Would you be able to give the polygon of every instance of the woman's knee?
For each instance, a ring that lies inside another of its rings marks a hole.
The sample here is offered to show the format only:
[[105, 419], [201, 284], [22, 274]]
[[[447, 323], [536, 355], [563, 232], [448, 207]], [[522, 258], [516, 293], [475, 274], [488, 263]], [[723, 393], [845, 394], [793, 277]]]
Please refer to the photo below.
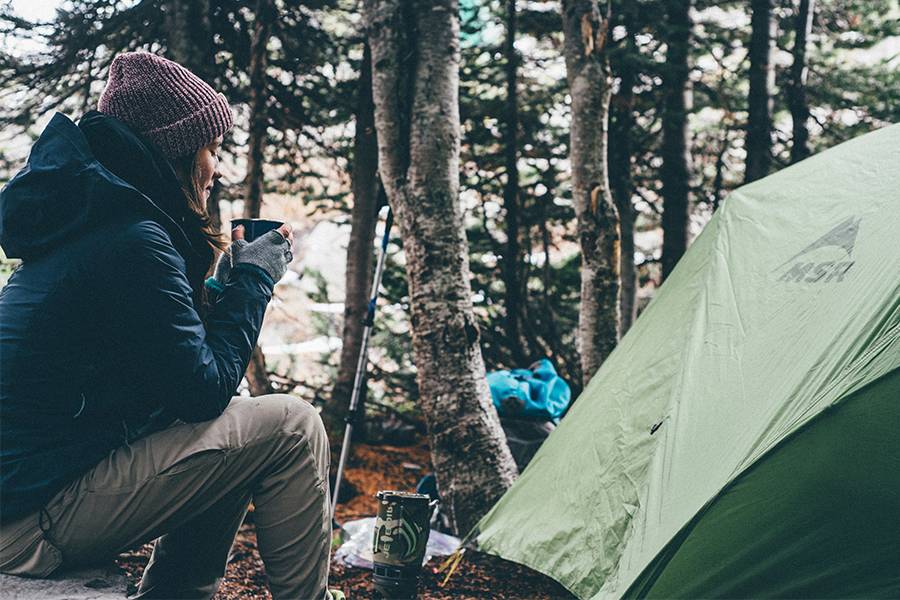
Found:
[[319, 476], [326, 483], [330, 459], [330, 448], [325, 428], [318, 411], [309, 403], [304, 400], [285, 394], [272, 394], [257, 398], [270, 415], [277, 414], [279, 422], [277, 435], [291, 442], [302, 440], [302, 444], [291, 443], [291, 447], [299, 449], [307, 447]]
[[274, 433], [281, 433], [291, 436], [299, 435], [310, 440], [319, 443], [323, 440], [327, 440], [325, 429], [318, 411], [308, 401], [286, 394], [270, 394], [253, 398], [258, 402], [258, 407], [261, 413], [259, 416], [275, 429]]

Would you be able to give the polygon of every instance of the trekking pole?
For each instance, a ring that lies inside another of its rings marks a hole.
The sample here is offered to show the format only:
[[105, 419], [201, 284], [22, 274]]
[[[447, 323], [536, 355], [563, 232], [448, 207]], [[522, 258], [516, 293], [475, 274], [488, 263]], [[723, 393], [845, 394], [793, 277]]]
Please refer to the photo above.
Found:
[[338, 499], [339, 491], [345, 465], [348, 457], [354, 422], [361, 406], [360, 397], [362, 395], [368, 356], [368, 343], [371, 331], [373, 327], [376, 305], [385, 264], [390, 231], [393, 223], [393, 214], [389, 207], [386, 219], [384, 232], [381, 244], [381, 249], [374, 278], [366, 316], [363, 322], [364, 328], [348, 413], [345, 419], [345, 430], [339, 462], [332, 494], [331, 515], [333, 523]]

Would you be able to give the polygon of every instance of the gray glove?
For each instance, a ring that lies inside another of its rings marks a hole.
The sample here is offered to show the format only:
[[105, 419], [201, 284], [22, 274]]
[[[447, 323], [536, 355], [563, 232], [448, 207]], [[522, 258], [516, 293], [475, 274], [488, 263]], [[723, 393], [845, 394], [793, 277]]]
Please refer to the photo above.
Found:
[[293, 259], [290, 242], [277, 231], [273, 230], [249, 243], [242, 240], [236, 241], [232, 246], [232, 266], [239, 264], [252, 264], [264, 270], [272, 277], [273, 281], [278, 282], [286, 272], [289, 264]]
[[244, 240], [236, 240], [231, 245], [228, 252], [220, 255], [213, 274], [214, 283], [207, 282], [208, 286], [221, 292], [228, 281], [233, 264], [234, 257], [240, 252], [242, 248], [246, 247], [250, 243]]

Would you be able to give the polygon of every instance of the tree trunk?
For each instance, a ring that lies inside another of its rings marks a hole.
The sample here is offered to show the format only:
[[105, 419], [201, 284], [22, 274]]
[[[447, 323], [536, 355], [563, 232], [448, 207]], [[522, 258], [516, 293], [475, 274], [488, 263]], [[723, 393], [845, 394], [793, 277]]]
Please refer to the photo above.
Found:
[[[216, 75], [212, 30], [210, 19], [210, 0], [168, 0], [166, 4], [166, 22], [168, 54], [170, 58], [186, 67], [210, 85], [215, 85]], [[219, 208], [220, 183], [216, 181], [207, 203], [207, 211], [216, 230], [221, 228], [221, 214]]]
[[712, 205], [713, 212], [719, 209], [724, 193], [724, 173], [726, 165], [725, 160], [725, 156], [728, 149], [729, 141], [728, 130], [726, 129], [722, 137], [719, 150], [717, 154], [715, 166], [715, 172], [713, 184]]
[[480, 335], [472, 305], [467, 246], [458, 194], [460, 134], [458, 95], [459, 43], [458, 6], [456, 0], [365, 0], [365, 21], [369, 23], [380, 174], [403, 237], [410, 294], [412, 340], [422, 411], [428, 426], [432, 456], [441, 495], [455, 532], [466, 533], [512, 483], [517, 472], [489, 394], [479, 342]]
[[519, 185], [517, 136], [518, 130], [517, 77], [519, 60], [515, 47], [517, 24], [516, 0], [507, 0], [506, 5], [507, 9], [505, 51], [506, 65], [505, 70], [507, 91], [504, 115], [505, 126], [504, 133], [506, 179], [503, 193], [506, 216], [507, 242], [503, 260], [505, 289], [505, 307], [506, 311], [505, 328], [512, 355], [517, 367], [522, 367], [528, 359], [521, 340], [520, 327], [522, 320], [522, 307], [525, 303], [524, 288], [521, 283], [522, 279], [522, 260], [520, 244], [520, 190]]
[[791, 163], [795, 163], [809, 156], [810, 152], [808, 145], [809, 133], [808, 129], [809, 109], [806, 98], [806, 89], [807, 69], [806, 58], [807, 40], [811, 32], [814, 10], [814, 0], [799, 0], [795, 20], [795, 39], [793, 51], [793, 62], [791, 68], [791, 82], [788, 91], [788, 96], [793, 125], [793, 134], [791, 152]]
[[94, 80], [93, 71], [93, 65], [98, 51], [95, 49], [90, 52], [87, 59], [86, 70], [87, 76], [83, 85], [81, 115], [86, 114], [95, 104], [94, 100], [91, 94], [91, 88]]
[[691, 108], [691, 90], [689, 76], [688, 55], [691, 29], [690, 0], [667, 0], [667, 35], [666, 72], [664, 78], [665, 94], [662, 121], [663, 134], [661, 175], [663, 196], [663, 245], [661, 261], [663, 280], [669, 275], [686, 250], [688, 242], [690, 205], [689, 192], [690, 164], [688, 126], [688, 113]]
[[268, 372], [266, 368], [265, 357], [260, 346], [258, 345], [254, 347], [245, 377], [247, 378], [249, 390], [253, 396], [259, 396], [273, 393], [274, 389], [268, 376]]
[[602, 17], [596, 0], [562, 0], [562, 10], [567, 76], [572, 102], [572, 116], [570, 150], [573, 193], [582, 258], [579, 333], [583, 384], [587, 384], [616, 345], [619, 334], [619, 282], [620, 248], [619, 219], [609, 188], [607, 166], [607, 135], [610, 95], [610, 72], [605, 50], [606, 37], [608, 33], [608, 16]]
[[625, 334], [636, 317], [637, 274], [634, 262], [634, 231], [636, 215], [632, 199], [634, 188], [631, 169], [632, 153], [632, 137], [635, 124], [634, 110], [635, 106], [634, 87], [637, 81], [637, 68], [635, 63], [639, 58], [635, 40], [633, 11], [636, 5], [624, 6], [623, 22], [627, 33], [617, 71], [620, 79], [619, 90], [611, 100], [610, 133], [615, 143], [609, 145], [610, 184], [616, 206], [620, 216], [621, 250], [620, 262], [621, 284], [620, 310], [621, 320], [621, 333]]
[[264, 172], [264, 151], [267, 141], [267, 128], [268, 124], [266, 75], [267, 59], [267, 47], [269, 38], [271, 13], [270, 0], [258, 0], [255, 13], [256, 18], [253, 39], [251, 44], [249, 101], [250, 117], [246, 183], [247, 189], [244, 201], [244, 218], [256, 218], [260, 216], [263, 194]]
[[351, 217], [351, 231], [347, 251], [345, 282], [344, 318], [340, 364], [331, 400], [324, 408], [323, 416], [330, 431], [339, 430], [347, 413], [360, 351], [363, 331], [373, 274], [373, 245], [379, 200], [377, 135], [375, 131], [371, 68], [371, 50], [366, 42], [362, 61], [358, 86], [358, 98], [351, 179], [353, 202]]
[[[264, 169], [264, 151], [267, 140], [267, 127], [268, 123], [266, 74], [267, 58], [267, 46], [270, 32], [271, 14], [270, 0], [258, 0], [256, 5], [254, 34], [251, 46], [250, 73], [250, 95], [249, 102], [250, 116], [246, 185], [246, 195], [244, 201], [244, 218], [259, 218], [263, 199]], [[258, 344], [254, 349], [246, 374], [251, 394], [255, 396], [267, 394], [273, 391], [265, 365], [265, 358]]]
[[772, 90], [774, 83], [774, 70], [771, 63], [771, 56], [773, 51], [775, 22], [772, 13], [771, 0], [751, 0], [752, 11], [751, 24], [752, 30], [749, 51], [750, 60], [747, 133], [746, 138], [746, 163], [745, 184], [767, 176], [771, 163], [771, 136]]
[[213, 51], [209, 0], [167, 0], [165, 16], [168, 55], [173, 60], [186, 67], [207, 83], [213, 84], [216, 75]]

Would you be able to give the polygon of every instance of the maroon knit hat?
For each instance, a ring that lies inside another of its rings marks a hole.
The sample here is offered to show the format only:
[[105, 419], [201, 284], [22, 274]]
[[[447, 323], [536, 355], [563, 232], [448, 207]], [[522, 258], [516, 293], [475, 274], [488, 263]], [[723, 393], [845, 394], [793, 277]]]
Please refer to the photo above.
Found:
[[98, 108], [101, 112], [119, 119], [155, 144], [167, 158], [172, 159], [194, 153], [230, 129], [233, 124], [233, 117], [226, 98], [181, 65], [156, 55], [145, 52], [130, 52], [117, 55], [110, 66], [108, 81], [99, 101]]

